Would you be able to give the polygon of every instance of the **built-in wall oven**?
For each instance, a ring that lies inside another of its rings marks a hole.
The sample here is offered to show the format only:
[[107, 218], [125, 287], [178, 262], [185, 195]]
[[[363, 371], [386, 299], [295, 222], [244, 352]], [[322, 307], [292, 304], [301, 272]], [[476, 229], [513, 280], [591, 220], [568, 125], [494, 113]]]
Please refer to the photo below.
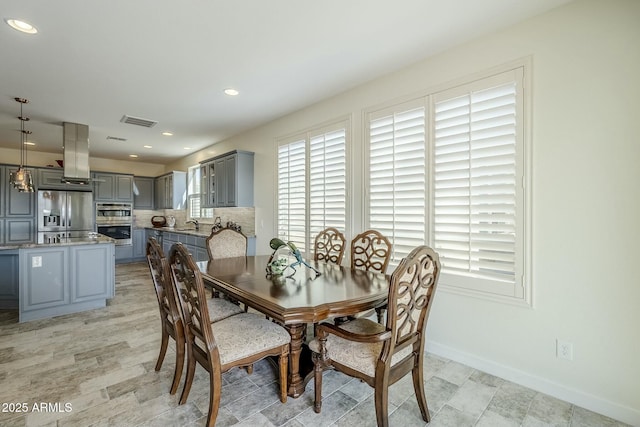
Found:
[[132, 224], [133, 226], [132, 215], [133, 209], [131, 203], [100, 203], [96, 203], [96, 222], [97, 232], [114, 239], [116, 245], [132, 245]]

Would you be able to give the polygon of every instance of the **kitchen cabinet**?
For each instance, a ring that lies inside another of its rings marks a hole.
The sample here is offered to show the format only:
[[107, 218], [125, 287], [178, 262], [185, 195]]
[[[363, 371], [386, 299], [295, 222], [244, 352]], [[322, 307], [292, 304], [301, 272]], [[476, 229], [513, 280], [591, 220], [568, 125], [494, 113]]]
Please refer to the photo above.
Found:
[[115, 293], [114, 243], [27, 248], [19, 250], [19, 322], [45, 318], [102, 307], [106, 306], [106, 299], [113, 298]]
[[145, 210], [154, 210], [154, 183], [155, 179], [150, 177], [142, 177], [134, 176], [133, 182], [134, 188], [134, 209]]
[[133, 246], [133, 256], [132, 254], [133, 261], [140, 261], [146, 259], [146, 254], [147, 230], [138, 228], [133, 230], [132, 242]]
[[254, 167], [254, 152], [236, 150], [200, 163], [201, 177], [201, 199], [204, 207], [253, 207]]
[[185, 209], [187, 197], [187, 173], [180, 171], [174, 171], [167, 174], [155, 178], [154, 187], [155, 209]]
[[133, 202], [133, 176], [129, 175], [108, 173], [95, 172], [91, 174], [94, 185], [94, 201], [111, 202]]
[[0, 275], [0, 309], [14, 309], [18, 308], [19, 294], [19, 255], [18, 250], [0, 250], [0, 271], [3, 271]]
[[10, 182], [10, 173], [18, 167], [11, 165], [2, 165], [0, 168], [0, 243], [9, 244], [13, 244], [30, 243], [35, 241], [35, 201], [36, 193], [20, 192], [13, 187]]

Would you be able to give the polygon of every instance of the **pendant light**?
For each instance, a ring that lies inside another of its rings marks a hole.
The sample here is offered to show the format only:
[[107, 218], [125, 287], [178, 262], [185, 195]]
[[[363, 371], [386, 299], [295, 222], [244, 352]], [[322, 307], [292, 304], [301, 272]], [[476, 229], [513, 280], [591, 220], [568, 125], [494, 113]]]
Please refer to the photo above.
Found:
[[21, 158], [20, 160], [20, 164], [17, 170], [10, 173], [10, 183], [21, 192], [33, 192], [34, 190], [31, 172], [26, 168], [27, 158], [27, 147], [25, 144], [27, 135], [31, 134], [31, 131], [25, 130], [25, 122], [30, 120], [28, 117], [24, 117], [23, 112], [23, 105], [29, 102], [27, 99], [21, 98], [13, 98], [20, 103], [20, 116], [18, 117], [21, 122], [20, 151]]

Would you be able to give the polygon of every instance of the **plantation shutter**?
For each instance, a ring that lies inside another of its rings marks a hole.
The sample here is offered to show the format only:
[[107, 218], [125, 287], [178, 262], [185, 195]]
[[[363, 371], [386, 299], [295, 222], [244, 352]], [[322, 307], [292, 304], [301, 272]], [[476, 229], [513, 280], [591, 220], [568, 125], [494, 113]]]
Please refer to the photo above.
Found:
[[346, 223], [346, 130], [343, 123], [340, 128], [333, 130], [324, 130], [317, 134], [312, 133], [310, 137], [309, 160], [309, 244], [312, 250], [316, 234], [328, 227], [334, 227], [344, 232]]
[[306, 154], [305, 139], [278, 146], [278, 237], [284, 241], [292, 241], [300, 248], [305, 248], [306, 240], [306, 202], [305, 198], [306, 192], [305, 161]]
[[390, 239], [393, 245], [391, 263], [396, 264], [415, 247], [424, 244], [426, 236], [426, 186], [425, 109], [423, 99], [397, 106], [391, 111], [382, 111], [370, 114], [369, 122], [369, 227], [378, 231]]
[[434, 173], [433, 177], [434, 231], [433, 240], [449, 282], [455, 286], [476, 287], [481, 283], [496, 293], [511, 295], [518, 294], [520, 287], [515, 286], [519, 267], [517, 260], [519, 217], [521, 171], [519, 150], [521, 101], [519, 96], [521, 73], [510, 72], [434, 95]]

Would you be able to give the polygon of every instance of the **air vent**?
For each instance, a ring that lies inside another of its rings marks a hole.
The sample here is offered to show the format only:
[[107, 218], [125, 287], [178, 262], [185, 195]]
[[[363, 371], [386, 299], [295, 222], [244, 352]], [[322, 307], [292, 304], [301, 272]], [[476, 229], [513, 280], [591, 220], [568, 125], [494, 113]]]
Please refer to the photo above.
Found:
[[120, 142], [124, 142], [128, 140], [126, 138], [122, 138], [113, 136], [107, 136], [106, 139], [108, 140], [112, 140]]
[[140, 126], [150, 128], [156, 125], [159, 122], [155, 121], [141, 118], [125, 115], [124, 115], [120, 121], [124, 123]]

